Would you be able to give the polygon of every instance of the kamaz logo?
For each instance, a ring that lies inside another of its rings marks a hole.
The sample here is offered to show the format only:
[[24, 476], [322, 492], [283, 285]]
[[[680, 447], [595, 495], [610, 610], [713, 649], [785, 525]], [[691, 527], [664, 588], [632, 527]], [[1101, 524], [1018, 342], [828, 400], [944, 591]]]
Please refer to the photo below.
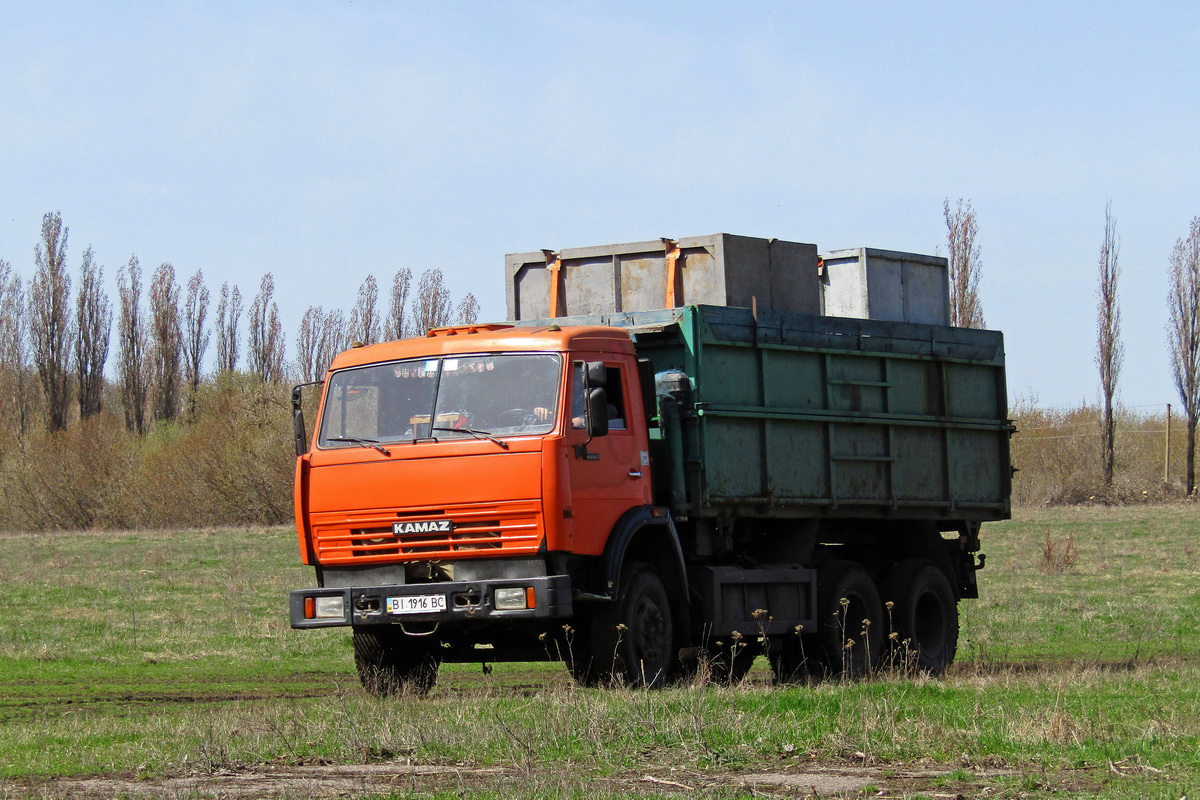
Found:
[[451, 520], [435, 520], [431, 521], [403, 522], [393, 524], [393, 533], [396, 535], [402, 535], [416, 533], [449, 533], [453, 531], [453, 524]]

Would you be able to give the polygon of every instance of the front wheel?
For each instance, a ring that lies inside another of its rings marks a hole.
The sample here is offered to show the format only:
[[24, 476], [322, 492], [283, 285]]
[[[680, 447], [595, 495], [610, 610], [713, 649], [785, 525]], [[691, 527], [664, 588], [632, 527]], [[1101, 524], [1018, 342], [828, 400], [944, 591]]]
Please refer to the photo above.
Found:
[[600, 608], [592, 615], [586, 647], [573, 657], [571, 668], [576, 680], [583, 684], [622, 683], [633, 686], [661, 687], [673, 673], [675, 664], [674, 625], [668, 596], [661, 580], [652, 567], [643, 563], [630, 563], [623, 568], [618, 595], [615, 602]]
[[429, 637], [410, 636], [390, 626], [382, 626], [376, 629], [354, 630], [353, 637], [355, 662], [360, 681], [366, 691], [378, 697], [406, 694], [424, 695], [431, 689], [436, 681], [440, 662], [438, 641]]

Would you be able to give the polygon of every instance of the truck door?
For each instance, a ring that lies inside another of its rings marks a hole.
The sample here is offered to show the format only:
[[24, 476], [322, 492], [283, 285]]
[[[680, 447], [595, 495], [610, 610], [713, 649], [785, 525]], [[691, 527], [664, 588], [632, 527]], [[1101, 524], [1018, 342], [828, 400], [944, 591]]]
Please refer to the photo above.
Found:
[[[609, 429], [607, 436], [593, 438], [590, 443], [583, 427], [583, 368], [581, 363], [573, 364], [571, 376], [572, 418], [568, 423], [569, 467], [574, 525], [573, 549], [576, 553], [598, 555], [602, 553], [609, 534], [622, 514], [630, 508], [651, 503], [652, 497], [646, 424], [641, 403], [634, 402], [637, 376], [629, 362], [604, 359], [606, 364]], [[586, 443], [586, 452], [578, 446]]]

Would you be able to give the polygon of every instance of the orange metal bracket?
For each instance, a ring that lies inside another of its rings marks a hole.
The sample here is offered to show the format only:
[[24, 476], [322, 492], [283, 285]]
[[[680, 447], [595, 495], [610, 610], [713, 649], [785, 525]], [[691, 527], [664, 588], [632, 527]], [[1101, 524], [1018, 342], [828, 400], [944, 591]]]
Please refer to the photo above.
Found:
[[562, 264], [559, 255], [553, 251], [543, 249], [543, 252], [550, 275], [550, 301], [551, 317], [563, 316], [563, 311], [560, 305], [561, 297], [561, 285], [560, 276]]
[[663, 237], [662, 241], [664, 245], [666, 256], [666, 284], [664, 308], [673, 308], [678, 305], [677, 301], [680, 287], [680, 261], [682, 257], [682, 252], [677, 242]]

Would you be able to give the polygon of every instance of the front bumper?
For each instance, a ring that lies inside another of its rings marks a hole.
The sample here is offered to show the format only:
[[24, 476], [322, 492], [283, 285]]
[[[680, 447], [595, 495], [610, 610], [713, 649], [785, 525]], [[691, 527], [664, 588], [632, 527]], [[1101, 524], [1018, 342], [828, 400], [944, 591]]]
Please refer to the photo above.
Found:
[[[551, 576], [340, 588], [292, 590], [289, 599], [291, 628], [315, 628], [412, 623], [469, 624], [475, 622], [501, 622], [570, 617], [573, 611], [571, 581], [568, 575]], [[387, 612], [389, 598], [427, 597], [433, 595], [445, 596], [445, 610], [400, 614]], [[495, 609], [495, 589], [516, 588], [531, 589], [534, 602], [531, 608], [504, 610]], [[306, 600], [341, 596], [344, 615], [339, 618], [308, 618], [305, 614]]]

